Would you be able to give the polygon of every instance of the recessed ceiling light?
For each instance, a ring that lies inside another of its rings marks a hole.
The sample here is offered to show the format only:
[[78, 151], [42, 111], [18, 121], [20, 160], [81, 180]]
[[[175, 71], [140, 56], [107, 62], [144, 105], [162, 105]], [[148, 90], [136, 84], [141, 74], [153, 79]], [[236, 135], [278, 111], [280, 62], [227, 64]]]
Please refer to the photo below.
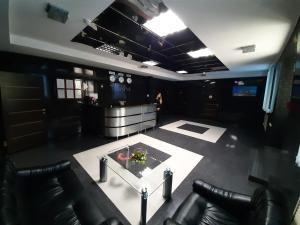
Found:
[[162, 13], [150, 20], [145, 23], [144, 26], [158, 35], [162, 37], [185, 29], [187, 28], [186, 26], [181, 20], [172, 10], [169, 10], [163, 13]]
[[184, 74], [188, 73], [188, 72], [184, 70], [179, 70], [181, 71], [176, 71], [177, 73]]
[[194, 58], [205, 57], [215, 55], [207, 48], [202, 48], [204, 49], [200, 49], [195, 51], [191, 51], [187, 53], [189, 55]]
[[151, 66], [154, 66], [160, 63], [153, 61], [144, 61], [143, 63]]

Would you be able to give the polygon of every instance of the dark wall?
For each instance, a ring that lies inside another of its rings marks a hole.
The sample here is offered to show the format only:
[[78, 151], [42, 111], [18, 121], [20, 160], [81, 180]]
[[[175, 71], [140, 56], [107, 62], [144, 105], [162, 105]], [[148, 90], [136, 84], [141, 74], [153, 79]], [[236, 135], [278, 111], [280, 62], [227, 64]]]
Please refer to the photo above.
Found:
[[[258, 122], [258, 123], [262, 122], [263, 115], [262, 106], [263, 99], [265, 87], [265, 78], [255, 78], [249, 79], [229, 79], [221, 81], [217, 83], [218, 88], [217, 93], [218, 102], [220, 102], [220, 114], [231, 114], [245, 120], [253, 122]], [[250, 97], [246, 96], [242, 97], [238, 96], [233, 96], [232, 92], [233, 86], [237, 86], [236, 82], [243, 82], [245, 86], [257, 86], [257, 93], [255, 97]]]
[[[225, 122], [234, 122], [247, 125], [256, 125], [260, 126], [263, 120], [263, 116], [262, 105], [265, 86], [265, 77], [259, 78], [231, 79], [224, 79], [200, 81], [176, 82], [176, 91], [174, 95], [174, 99], [178, 103], [174, 105], [173, 111], [186, 116], [198, 118], [205, 118], [217, 120]], [[257, 86], [257, 95], [254, 97], [236, 97], [232, 95], [233, 86], [238, 85], [234, 82], [240, 82], [242, 81], [245, 86]]]
[[[216, 84], [210, 84], [211, 81], [195, 81], [179, 82], [157, 79], [155, 78], [132, 75], [133, 84], [122, 84], [126, 94], [126, 104], [140, 104], [154, 102], [158, 89], [163, 93], [163, 101], [162, 114], [176, 114], [190, 117], [201, 118], [205, 118], [211, 114], [212, 115], [209, 119], [232, 122], [242, 123], [250, 120], [260, 125], [262, 121], [262, 95], [265, 83], [265, 78], [259, 78], [243, 79], [246, 85], [254, 85], [258, 86], [258, 95], [255, 97], [232, 97], [232, 88], [235, 82], [241, 79], [225, 79], [215, 80]], [[78, 123], [80, 123], [80, 105], [77, 100], [65, 99], [67, 100], [57, 99], [56, 88], [56, 78], [79, 78], [85, 80], [93, 80], [96, 90], [99, 96], [99, 104], [102, 106], [118, 105], [119, 101], [113, 98], [113, 90], [109, 81], [108, 70], [82, 65], [26, 55], [3, 52], [0, 52], [0, 70], [13, 72], [33, 74], [38, 74], [42, 76], [44, 81], [44, 85], [45, 99], [47, 111], [47, 120], [50, 127], [54, 126], [57, 131], [64, 133], [70, 133], [70, 126], [73, 131], [77, 132]], [[95, 76], [78, 75], [73, 72], [73, 67], [79, 67], [87, 69], [91, 69], [95, 71]], [[66, 130], [62, 129], [63, 124], [65, 124]]]
[[[95, 92], [97, 92], [99, 97], [99, 105], [103, 107], [119, 104], [119, 100], [113, 98], [113, 90], [111, 82], [109, 80], [108, 70], [66, 62], [44, 58], [26, 55], [4, 52], [0, 52], [0, 71], [14, 72], [22, 74], [37, 74], [43, 77], [44, 89], [47, 114], [47, 121], [51, 131], [50, 136], [56, 135], [52, 132], [59, 132], [56, 136], [63, 136], [77, 131], [80, 121], [80, 100], [72, 99], [57, 99], [56, 78], [67, 78], [74, 79], [78, 78], [87, 81], [94, 81]], [[126, 93], [126, 104], [141, 104], [150, 102], [154, 102], [156, 93], [158, 89], [162, 90], [164, 96], [172, 96], [174, 91], [169, 91], [172, 87], [171, 82], [149, 77], [137, 76], [133, 74], [132, 76], [133, 84], [121, 84], [122, 88]], [[73, 67], [79, 67], [85, 69], [89, 69], [94, 70], [94, 76], [83, 75], [73, 73]], [[172, 107], [172, 97], [166, 97], [164, 112], [168, 112], [173, 111], [167, 107]]]
[[[4, 124], [2, 118], [3, 118], [2, 114], [2, 110], [0, 110], [0, 152], [3, 152], [4, 146], [3, 147], [4, 137]], [[0, 109], [2, 109], [2, 103], [0, 100]], [[0, 99], [2, 99], [1, 94], [1, 88], [0, 91]]]
[[292, 96], [293, 87], [297, 85], [295, 80], [300, 79], [300, 22], [299, 21], [289, 41], [278, 62], [278, 64], [281, 64], [280, 77], [278, 92], [275, 108], [273, 112], [270, 116], [270, 121], [269, 121], [272, 125], [272, 127], [268, 127], [267, 134], [268, 140], [268, 144], [275, 147], [291, 151], [296, 154], [300, 141], [300, 100], [296, 96]]
[[[118, 104], [118, 101], [114, 101], [112, 98], [112, 94], [111, 85], [109, 81], [108, 70], [77, 64], [32, 56], [5, 52], [0, 52], [0, 70], [4, 71], [13, 72], [33, 74], [39, 74], [45, 77], [45, 86], [47, 94], [46, 99], [56, 102], [56, 78], [68, 78], [73, 79], [77, 78], [85, 80], [93, 80], [100, 98], [102, 97], [101, 102], [104, 105]], [[172, 86], [172, 82], [149, 77], [147, 77], [132, 75], [133, 83], [131, 84], [123, 84], [126, 90], [127, 102], [130, 104], [136, 104], [145, 103], [145, 101], [153, 101], [153, 100], [158, 89], [159, 89], [168, 96], [171, 92], [169, 90]], [[91, 69], [95, 71], [95, 75], [93, 76], [78, 75], [73, 72], [73, 67], [79, 67], [87, 69]], [[70, 102], [72, 100], [66, 100], [66, 102]], [[147, 94], [149, 94], [149, 98], [147, 98]], [[60, 100], [58, 101], [62, 102], [65, 100]]]

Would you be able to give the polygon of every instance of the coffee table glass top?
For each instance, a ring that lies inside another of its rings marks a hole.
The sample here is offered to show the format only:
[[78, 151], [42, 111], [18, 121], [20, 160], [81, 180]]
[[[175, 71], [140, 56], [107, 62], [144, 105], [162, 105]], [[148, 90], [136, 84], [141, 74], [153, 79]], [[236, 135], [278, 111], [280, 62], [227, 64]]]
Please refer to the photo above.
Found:
[[[111, 151], [108, 154], [104, 155], [107, 159], [107, 165], [110, 171], [116, 174], [120, 177], [127, 183], [136, 191], [141, 194], [143, 188], [147, 188], [147, 191], [149, 196], [163, 184], [164, 180], [164, 171], [167, 169], [171, 169], [166, 162], [170, 155], [166, 153], [140, 142], [133, 145], [129, 145], [118, 148]], [[101, 159], [103, 156], [99, 156]], [[109, 180], [109, 173], [108, 178]]]

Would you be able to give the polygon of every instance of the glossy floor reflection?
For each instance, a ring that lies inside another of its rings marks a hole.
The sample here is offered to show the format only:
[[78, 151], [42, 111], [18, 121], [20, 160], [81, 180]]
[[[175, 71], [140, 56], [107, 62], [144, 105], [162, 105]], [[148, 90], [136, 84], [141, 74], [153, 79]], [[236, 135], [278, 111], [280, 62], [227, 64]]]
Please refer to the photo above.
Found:
[[[245, 194], [251, 194], [258, 184], [248, 181], [248, 172], [253, 160], [252, 155], [255, 149], [264, 149], [264, 137], [262, 131], [245, 127], [241, 127], [236, 124], [226, 124], [208, 121], [193, 120], [190, 118], [184, 118], [169, 116], [164, 118], [164, 123], [166, 124], [181, 120], [193, 121], [199, 123], [209, 124], [215, 126], [226, 127], [227, 129], [217, 142], [213, 143], [161, 129], [150, 130], [145, 134], [147, 135], [204, 156], [204, 157], [173, 193], [172, 200], [162, 205], [148, 223], [152, 225], [158, 225], [163, 223], [164, 219], [172, 215], [184, 199], [192, 190], [192, 183], [194, 179], [202, 179], [210, 183], [220, 187]], [[111, 202], [108, 198], [71, 155], [115, 141], [115, 139], [107, 139], [103, 137], [95, 136], [87, 136], [67, 139], [63, 141], [59, 141], [51, 142], [47, 145], [32, 149], [16, 153], [11, 156], [18, 167], [37, 165], [54, 162], [63, 159], [70, 159], [75, 172], [98, 206], [107, 216], [114, 215], [123, 220], [125, 224], [129, 224], [122, 214]], [[287, 194], [287, 202], [291, 211], [294, 203], [299, 195], [300, 185], [300, 177], [299, 170], [290, 172], [291, 163], [288, 157], [284, 158], [280, 157], [277, 162], [284, 160], [281, 167], [277, 167], [273, 172], [271, 184], [284, 190]], [[134, 194], [129, 191], [127, 195]], [[293, 174], [293, 176], [287, 176], [287, 174]]]

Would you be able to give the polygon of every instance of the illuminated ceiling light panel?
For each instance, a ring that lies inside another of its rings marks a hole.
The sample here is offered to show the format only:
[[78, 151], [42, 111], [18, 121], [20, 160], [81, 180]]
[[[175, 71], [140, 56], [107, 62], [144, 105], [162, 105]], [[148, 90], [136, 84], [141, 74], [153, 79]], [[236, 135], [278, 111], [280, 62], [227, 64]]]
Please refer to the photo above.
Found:
[[175, 71], [178, 73], [182, 74], [186, 74], [188, 72], [184, 70], [179, 70], [181, 71]]
[[202, 48], [204, 49], [200, 49], [195, 51], [191, 51], [187, 53], [189, 55], [194, 58], [205, 57], [215, 55], [207, 48]]
[[155, 33], [161, 37], [163, 37], [176, 32], [183, 30], [187, 28], [186, 26], [181, 20], [172, 10], [165, 11], [167, 12], [162, 13], [158, 16], [148, 21], [144, 24], [144, 26]]
[[102, 45], [96, 48], [98, 50], [114, 54], [119, 54], [120, 51], [122, 51], [118, 48], [111, 45], [105, 44]]
[[160, 63], [153, 61], [145, 61], [142, 63], [152, 66], [158, 65]]

